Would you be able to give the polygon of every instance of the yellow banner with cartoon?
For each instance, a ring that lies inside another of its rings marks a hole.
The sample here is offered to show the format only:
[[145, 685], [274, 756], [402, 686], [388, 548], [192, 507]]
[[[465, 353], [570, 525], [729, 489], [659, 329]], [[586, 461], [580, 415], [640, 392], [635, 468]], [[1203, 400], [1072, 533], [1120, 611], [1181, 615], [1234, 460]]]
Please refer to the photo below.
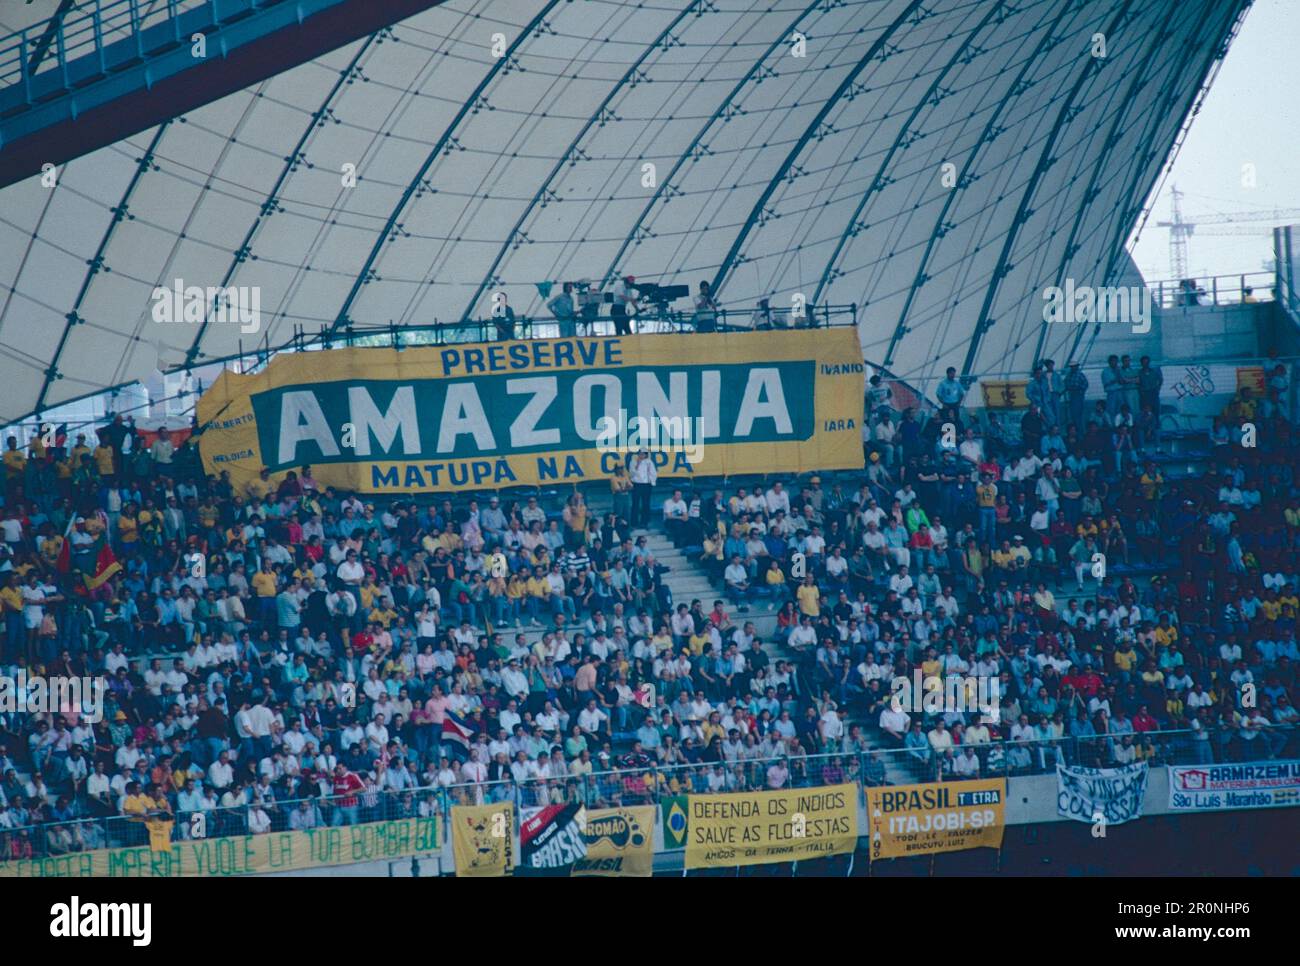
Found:
[[453, 851], [456, 875], [460, 877], [490, 877], [510, 874], [513, 864], [514, 808], [512, 803], [498, 803], [489, 805], [469, 806], [453, 806], [450, 811]]
[[676, 334], [530, 340], [389, 349], [351, 348], [280, 354], [256, 374], [223, 373], [199, 401], [200, 449], [207, 474], [227, 471], [238, 489], [254, 481], [265, 466], [275, 482], [309, 464], [318, 483], [365, 493], [420, 493], [605, 479], [643, 445], [650, 449], [663, 477], [860, 468], [864, 366], [855, 328], [833, 328], [775, 333]]
[[652, 875], [654, 854], [653, 839], [655, 806], [632, 806], [587, 810], [583, 837], [586, 847], [586, 857], [574, 861], [572, 876], [601, 876], [648, 877]]
[[873, 787], [866, 789], [871, 859], [895, 858], [985, 847], [1001, 848], [1005, 827], [1006, 779], [990, 779], [922, 784]]
[[688, 814], [685, 866], [690, 869], [799, 861], [853, 852], [858, 838], [858, 792], [856, 783], [800, 789], [688, 796]]
[[[441, 848], [434, 817], [404, 819], [347, 826], [176, 841], [166, 844], [140, 827], [140, 845], [82, 851], [0, 861], [0, 878], [67, 878], [78, 877], [143, 878], [224, 877], [287, 871], [395, 859], [438, 852]], [[51, 830], [45, 838], [68, 848], [77, 843], [58, 840]], [[157, 827], [160, 831], [170, 823], [161, 823]]]

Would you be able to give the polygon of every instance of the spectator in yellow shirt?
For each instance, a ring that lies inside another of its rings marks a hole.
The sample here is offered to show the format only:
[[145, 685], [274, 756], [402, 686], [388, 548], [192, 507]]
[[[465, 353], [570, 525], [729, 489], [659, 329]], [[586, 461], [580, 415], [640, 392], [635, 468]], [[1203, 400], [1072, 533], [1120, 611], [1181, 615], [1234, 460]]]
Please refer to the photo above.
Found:
[[78, 434], [76, 444], [69, 450], [69, 456], [74, 466], [80, 466], [83, 456], [92, 455], [92, 450], [85, 442], [86, 438], [84, 434]]
[[1264, 600], [1260, 604], [1260, 609], [1268, 623], [1276, 622], [1280, 615], [1282, 606], [1280, 601], [1276, 597], [1275, 593], [1270, 591]]
[[139, 783], [133, 781], [128, 784], [122, 807], [123, 814], [131, 818], [141, 819], [149, 812], [153, 810], [154, 804], [153, 800], [143, 792]]
[[1160, 647], [1167, 647], [1173, 642], [1179, 640], [1180, 636], [1177, 627], [1171, 625], [1167, 622], [1167, 618], [1163, 618], [1161, 623], [1154, 628], [1152, 632], [1155, 642]]
[[[1118, 647], [1113, 656], [1113, 661], [1116, 668], [1122, 675], [1130, 675], [1137, 662], [1138, 655], [1131, 642], [1125, 642]], [[1122, 679], [1127, 681], [1127, 676]]]
[[927, 650], [925, 659], [921, 664], [921, 669], [924, 676], [928, 678], [939, 677], [942, 670], [942, 665], [934, 648], [932, 647]]
[[131, 552], [139, 541], [139, 523], [135, 503], [128, 503], [122, 510], [117, 522], [119, 540], [123, 547], [124, 551]]
[[1153, 463], [1148, 462], [1146, 468], [1139, 481], [1144, 499], [1148, 501], [1155, 501], [1163, 492], [1164, 477]]
[[768, 587], [774, 588], [785, 584], [785, 575], [780, 566], [779, 562], [775, 558], [770, 561], [769, 566], [765, 573], [765, 582]]
[[691, 652], [692, 656], [699, 657], [703, 655], [710, 642], [710, 638], [703, 628], [693, 633], [688, 640], [688, 645]]
[[8, 653], [19, 654], [25, 645], [26, 634], [23, 616], [23, 602], [19, 574], [14, 571], [0, 577], [4, 582], [4, 586], [0, 588], [0, 614], [6, 634], [5, 648]]
[[100, 475], [107, 478], [115, 475], [114, 454], [113, 449], [102, 442], [93, 452], [94, 463]]
[[269, 470], [264, 467], [260, 471], [258, 477], [245, 484], [245, 494], [251, 504], [259, 504], [266, 495], [272, 491], [274, 484], [269, 475]]
[[271, 571], [269, 563], [263, 565], [263, 569], [254, 574], [250, 582], [259, 598], [274, 598], [277, 593], [277, 579], [275, 574]]
[[820, 617], [820, 590], [816, 585], [811, 574], [804, 577], [804, 582], [797, 588], [796, 595], [801, 613], [814, 618]]
[[6, 479], [6, 483], [11, 487], [15, 486], [20, 483], [26, 467], [27, 458], [18, 447], [17, 437], [9, 436], [6, 442], [7, 448], [3, 458]]

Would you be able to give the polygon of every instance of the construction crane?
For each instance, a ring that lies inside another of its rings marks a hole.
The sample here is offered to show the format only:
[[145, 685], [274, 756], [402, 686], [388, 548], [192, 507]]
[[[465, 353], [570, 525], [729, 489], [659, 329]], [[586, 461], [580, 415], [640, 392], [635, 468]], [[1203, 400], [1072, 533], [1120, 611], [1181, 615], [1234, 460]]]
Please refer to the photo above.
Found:
[[[1188, 241], [1193, 233], [1221, 236], [1236, 235], [1253, 235], [1270, 233], [1275, 224], [1281, 224], [1300, 217], [1300, 209], [1274, 209], [1270, 211], [1254, 211], [1199, 215], [1185, 219], [1180, 208], [1184, 194], [1175, 186], [1171, 186], [1171, 221], [1157, 221], [1157, 226], [1170, 229], [1170, 262], [1173, 279], [1188, 278]], [[1243, 222], [1265, 222], [1269, 224], [1249, 226], [1235, 224]]]

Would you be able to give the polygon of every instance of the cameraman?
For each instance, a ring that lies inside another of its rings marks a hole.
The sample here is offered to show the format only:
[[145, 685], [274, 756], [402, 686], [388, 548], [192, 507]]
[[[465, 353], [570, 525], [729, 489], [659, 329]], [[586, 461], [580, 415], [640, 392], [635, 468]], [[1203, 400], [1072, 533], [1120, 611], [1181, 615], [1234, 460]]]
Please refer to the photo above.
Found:
[[717, 332], [717, 319], [719, 308], [716, 300], [711, 293], [710, 283], [706, 280], [702, 280], [699, 284], [699, 292], [695, 300], [695, 327], [697, 332]]
[[615, 285], [611, 310], [611, 318], [614, 324], [615, 333], [619, 335], [631, 335], [631, 318], [637, 314], [639, 297], [639, 292], [635, 285], [635, 276], [628, 275]]

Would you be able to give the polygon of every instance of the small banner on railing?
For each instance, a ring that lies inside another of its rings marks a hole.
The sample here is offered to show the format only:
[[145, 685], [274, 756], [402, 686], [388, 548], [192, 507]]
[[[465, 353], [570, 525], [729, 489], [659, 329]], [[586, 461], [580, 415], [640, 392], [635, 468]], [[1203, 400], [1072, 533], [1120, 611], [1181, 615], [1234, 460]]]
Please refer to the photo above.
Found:
[[802, 789], [688, 796], [688, 821], [685, 866], [691, 869], [799, 861], [849, 853], [855, 849], [858, 835], [857, 784], [844, 784]]
[[1168, 766], [1168, 806], [1171, 811], [1210, 811], [1215, 810], [1290, 807], [1300, 806], [1300, 760]]
[[520, 839], [521, 862], [516, 874], [527, 875], [570, 875], [575, 863], [586, 856], [587, 848], [583, 832], [587, 823], [586, 810], [580, 803], [570, 802], [522, 810], [521, 816]]
[[148, 830], [150, 849], [155, 852], [162, 852], [170, 850], [174, 824], [172, 820], [152, 819], [144, 822]]
[[457, 876], [474, 877], [502, 876], [511, 873], [513, 862], [514, 808], [512, 803], [498, 803], [490, 805], [470, 806], [453, 806], [450, 811], [454, 861]]
[[572, 871], [573, 876], [614, 876], [647, 877], [652, 876], [654, 855], [653, 834], [655, 810], [653, 805], [588, 810], [583, 836], [586, 846], [586, 857], [575, 861]]
[[688, 824], [687, 811], [688, 805], [686, 796], [671, 796], [661, 801], [664, 846], [666, 850], [685, 848]]
[[867, 789], [871, 860], [896, 858], [986, 847], [1001, 848], [1005, 827], [1006, 779], [985, 780], [873, 787]]
[[1083, 822], [1117, 825], [1142, 816], [1149, 769], [1146, 761], [1113, 768], [1095, 768], [1057, 764], [1058, 790], [1058, 814], [1063, 817]]

